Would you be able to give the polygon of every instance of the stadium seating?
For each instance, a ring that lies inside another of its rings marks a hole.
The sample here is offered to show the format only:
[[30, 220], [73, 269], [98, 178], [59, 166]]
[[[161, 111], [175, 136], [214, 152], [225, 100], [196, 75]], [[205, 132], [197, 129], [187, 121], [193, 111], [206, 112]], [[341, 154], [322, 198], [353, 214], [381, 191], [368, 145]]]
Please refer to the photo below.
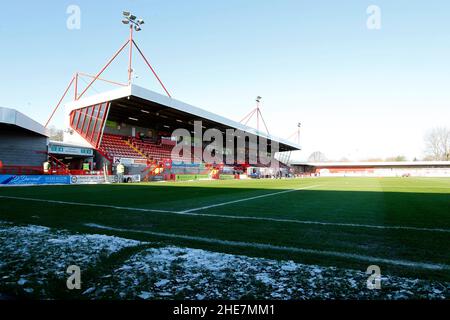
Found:
[[[116, 157], [129, 158], [145, 158], [160, 161], [167, 159], [171, 159], [171, 152], [173, 148], [173, 143], [168, 143], [166, 142], [159, 144], [149, 139], [141, 139], [112, 134], [108, 134], [104, 133], [100, 147], [101, 150], [110, 158]], [[177, 157], [171, 160], [177, 162], [191, 162], [191, 158], [186, 156], [182, 157]]]
[[[157, 161], [162, 161], [168, 159], [170, 159], [175, 162], [185, 162], [183, 163], [200, 162], [195, 160], [195, 148], [192, 147], [190, 157], [186, 155], [173, 157], [171, 153], [173, 148], [176, 143], [174, 141], [162, 140], [160, 144], [151, 139], [142, 139], [134, 137], [124, 136], [104, 133], [101, 144], [99, 149], [105, 153], [110, 158], [116, 157], [131, 158], [138, 158], [140, 159], [145, 158]], [[204, 152], [201, 148], [200, 153]]]
[[128, 137], [118, 135], [108, 134], [104, 133], [100, 147], [100, 149], [106, 153], [110, 158], [116, 157], [131, 158], [142, 158], [144, 157], [128, 145], [126, 141], [127, 141]]
[[151, 140], [140, 140], [135, 138], [131, 138], [133, 145], [145, 155], [149, 158], [157, 159], [159, 159], [157, 160], [170, 158], [170, 156], [172, 148], [171, 146], [159, 145], [150, 141]]
[[[149, 159], [157, 160], [172, 159], [171, 154], [174, 144], [175, 143], [171, 143], [165, 142], [158, 144], [149, 139], [144, 139], [130, 138], [131, 143], [141, 152]], [[176, 157], [171, 160], [179, 162], [183, 161], [186, 162], [191, 162], [191, 158], [186, 156], [182, 157]]]

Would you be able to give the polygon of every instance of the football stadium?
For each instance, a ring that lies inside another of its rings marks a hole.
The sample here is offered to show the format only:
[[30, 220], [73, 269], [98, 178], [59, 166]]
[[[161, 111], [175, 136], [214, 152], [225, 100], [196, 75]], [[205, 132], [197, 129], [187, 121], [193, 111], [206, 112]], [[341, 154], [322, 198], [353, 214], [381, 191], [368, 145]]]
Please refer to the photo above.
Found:
[[[153, 300], [345, 300], [450, 299], [450, 161], [358, 162], [327, 162], [299, 161], [292, 158], [293, 152], [302, 152], [299, 135], [297, 141], [278, 137], [270, 132], [260, 110], [261, 96], [256, 98], [256, 107], [240, 122], [173, 98], [133, 37], [144, 22], [129, 12], [123, 12], [124, 24], [130, 26], [129, 39], [94, 76], [76, 71], [61, 97], [48, 97], [58, 101], [45, 126], [14, 108], [0, 107], [0, 299]], [[134, 59], [141, 59], [161, 86], [164, 95], [132, 83]], [[119, 54], [128, 56], [128, 83], [103, 78], [104, 72]], [[65, 128], [61, 140], [50, 139], [49, 124], [55, 114], [63, 115]], [[100, 92], [92, 92], [93, 83], [105, 82], [113, 88]], [[256, 129], [249, 125], [250, 118], [257, 121]], [[85, 83], [80, 81], [81, 76], [90, 79]]]

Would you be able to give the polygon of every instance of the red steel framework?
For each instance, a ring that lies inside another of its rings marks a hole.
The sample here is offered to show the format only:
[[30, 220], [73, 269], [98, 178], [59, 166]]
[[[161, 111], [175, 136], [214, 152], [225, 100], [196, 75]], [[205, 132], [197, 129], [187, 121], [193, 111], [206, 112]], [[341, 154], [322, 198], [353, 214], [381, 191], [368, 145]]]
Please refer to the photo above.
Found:
[[245, 126], [250, 121], [252, 117], [256, 115], [257, 127], [257, 132], [259, 132], [259, 127], [260, 117], [265, 128], [267, 134], [270, 135], [268, 128], [264, 119], [261, 112], [260, 107], [260, 101], [261, 97], [258, 97], [256, 101], [256, 107], [241, 120], [240, 123], [243, 123]]
[[[168, 97], [173, 98], [153, 67], [133, 38], [133, 27], [130, 25], [129, 37], [100, 70], [97, 74], [93, 75], [81, 72], [76, 72], [72, 77], [62, 96], [53, 110], [45, 125], [47, 127], [67, 95], [71, 87], [74, 86], [74, 102], [83, 97], [96, 81], [100, 81], [119, 86], [129, 86], [132, 82], [132, 76], [133, 70], [132, 66], [133, 58], [133, 45]], [[110, 102], [103, 102], [105, 103], [72, 110], [70, 116], [70, 126], [95, 148], [99, 152], [106, 158], [110, 160], [108, 156], [103, 151], [99, 149], [107, 117], [110, 107]], [[127, 46], [129, 47], [128, 60], [128, 82], [127, 84], [102, 78], [100, 77], [111, 64]], [[258, 97], [256, 107], [239, 122], [243, 123], [245, 120], [245, 126], [256, 114], [257, 130], [259, 133], [260, 118], [268, 135], [270, 135], [269, 131], [260, 109], [260, 97]], [[80, 77], [89, 77], [91, 80], [79, 95], [79, 81]]]
[[297, 126], [297, 130], [292, 133], [287, 139], [289, 140], [295, 137], [296, 137], [296, 140], [297, 144], [300, 144], [300, 122]]
[[[120, 86], [124, 86], [131, 85], [133, 68], [132, 69], [133, 53], [133, 46], [135, 47], [147, 66], [155, 77], [168, 97], [171, 98], [171, 95], [150, 63], [142, 51], [133, 39], [133, 29], [131, 25], [130, 26], [129, 38], [120, 48], [107, 62], [95, 76], [86, 73], [76, 72], [70, 81], [62, 96], [53, 110], [45, 125], [47, 127], [69, 91], [69, 89], [74, 85], [74, 101], [79, 100], [92, 86], [97, 80]], [[127, 46], [129, 46], [128, 69], [128, 84], [122, 83], [101, 78], [101, 76], [104, 72], [118, 56]], [[92, 79], [80, 94], [78, 94], [79, 86], [79, 80], [80, 76], [88, 77]], [[77, 128], [79, 123], [77, 121]]]

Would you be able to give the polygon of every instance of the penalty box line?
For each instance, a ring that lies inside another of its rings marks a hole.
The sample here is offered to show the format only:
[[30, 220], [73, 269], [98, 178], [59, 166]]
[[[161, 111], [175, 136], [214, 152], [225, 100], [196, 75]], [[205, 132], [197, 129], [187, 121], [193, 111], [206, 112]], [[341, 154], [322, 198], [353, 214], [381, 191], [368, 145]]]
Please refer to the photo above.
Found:
[[244, 216], [235, 216], [214, 214], [200, 213], [181, 211], [175, 211], [141, 208], [116, 206], [114, 205], [98, 204], [64, 201], [32, 198], [8, 196], [0, 196], [0, 199], [7, 199], [58, 204], [63, 205], [68, 205], [94, 207], [110, 209], [131, 211], [170, 214], [189, 216], [193, 216], [219, 218], [237, 220], [251, 220], [284, 223], [291, 223], [309, 225], [340, 227], [361, 228], [380, 230], [404, 230], [409, 231], [432, 232], [450, 233], [450, 229], [436, 228], [427, 228], [404, 226], [397, 226], [375, 225], [351, 223], [327, 222], [304, 220], [300, 220], [266, 217]]
[[226, 240], [204, 237], [159, 232], [112, 227], [93, 223], [86, 223], [85, 226], [98, 229], [119, 232], [126, 232], [146, 234], [151, 236], [192, 241], [229, 246], [269, 250], [296, 253], [305, 254], [311, 254], [331, 257], [335, 257], [361, 261], [364, 261], [371, 264], [387, 264], [410, 268], [432, 270], [450, 270], [450, 266], [446, 264], [439, 264], [424, 262], [419, 262], [406, 260], [390, 259], [377, 257], [373, 257], [365, 255], [340, 252], [336, 251], [322, 250], [283, 246], [278, 246], [269, 244], [249, 242]]

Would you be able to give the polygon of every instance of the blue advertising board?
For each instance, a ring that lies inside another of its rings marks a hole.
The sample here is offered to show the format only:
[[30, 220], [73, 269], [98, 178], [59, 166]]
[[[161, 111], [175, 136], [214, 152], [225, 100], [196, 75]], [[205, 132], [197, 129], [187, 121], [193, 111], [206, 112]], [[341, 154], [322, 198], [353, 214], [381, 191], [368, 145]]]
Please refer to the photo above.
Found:
[[41, 185], [62, 184], [70, 184], [70, 176], [66, 175], [0, 175], [0, 185]]

